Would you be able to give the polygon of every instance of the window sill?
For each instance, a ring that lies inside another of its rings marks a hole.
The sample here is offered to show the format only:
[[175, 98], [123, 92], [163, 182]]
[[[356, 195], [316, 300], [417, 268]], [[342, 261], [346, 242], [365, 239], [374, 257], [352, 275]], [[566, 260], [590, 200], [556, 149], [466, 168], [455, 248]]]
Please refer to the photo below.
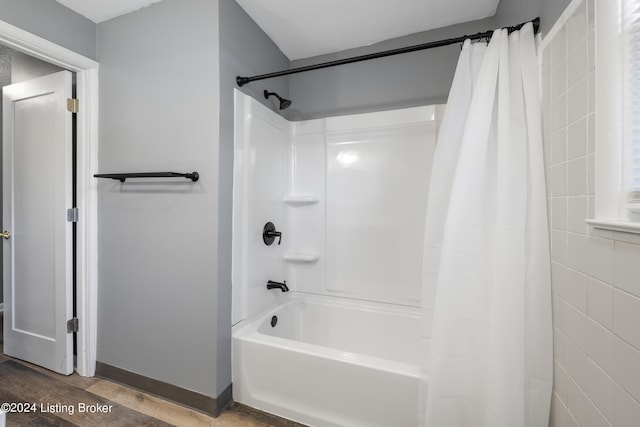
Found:
[[588, 219], [584, 221], [595, 228], [608, 230], [627, 233], [640, 234], [640, 223], [632, 222], [627, 222], [615, 220], [604, 220]]

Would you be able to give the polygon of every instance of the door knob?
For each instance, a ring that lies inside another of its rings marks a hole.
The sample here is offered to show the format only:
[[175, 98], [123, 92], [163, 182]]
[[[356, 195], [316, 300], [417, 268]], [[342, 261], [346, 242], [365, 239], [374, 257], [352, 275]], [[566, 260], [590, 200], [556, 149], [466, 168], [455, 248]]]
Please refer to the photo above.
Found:
[[9, 231], [5, 230], [4, 232], [0, 233], [0, 237], [3, 237], [5, 239], [9, 239], [11, 237], [11, 233]]

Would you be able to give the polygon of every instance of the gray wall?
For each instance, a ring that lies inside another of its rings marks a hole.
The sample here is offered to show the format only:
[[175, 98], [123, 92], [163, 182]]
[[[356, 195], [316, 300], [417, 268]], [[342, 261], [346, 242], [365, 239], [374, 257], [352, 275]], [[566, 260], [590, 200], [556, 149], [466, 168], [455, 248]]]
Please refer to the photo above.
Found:
[[96, 59], [96, 24], [53, 0], [0, 0], [0, 20], [4, 21], [90, 58]]
[[[219, 155], [218, 236], [218, 305], [217, 309], [219, 337], [217, 343], [217, 373], [219, 380], [219, 387], [224, 387], [224, 382], [231, 383], [231, 297], [232, 209], [234, 146], [234, 100], [233, 89], [237, 87], [235, 80], [237, 75], [254, 75], [288, 67], [289, 61], [248, 15], [232, 0], [220, 0], [219, 5], [220, 103]], [[273, 106], [273, 102], [264, 99], [263, 90], [274, 91], [285, 97], [289, 96], [288, 79], [282, 78], [243, 86], [242, 90], [278, 112]]]
[[[3, 45], [0, 45], [0, 87], [3, 87], [7, 85], [11, 84], [11, 80], [12, 62], [11, 57], [14, 52], [13, 50]], [[0, 127], [1, 125], [1, 119], [0, 121]]]
[[57, 66], [40, 60], [20, 52], [10, 50], [11, 66], [11, 83], [13, 84], [55, 73], [63, 70], [64, 69]]
[[541, 30], [543, 34], [549, 31], [571, 0], [501, 0], [496, 16], [497, 21], [500, 26], [505, 26], [514, 25], [524, 21], [532, 19], [539, 16], [541, 19]]
[[543, 34], [549, 31], [566, 8], [570, 4], [571, 0], [542, 0], [543, 4], [540, 12], [541, 22], [541, 26]]
[[[533, 19], [541, 15], [543, 3], [557, 3], [564, 2], [564, 0], [501, 0], [495, 16], [499, 26], [509, 26], [518, 24], [525, 21]], [[541, 27], [543, 30], [547, 28], [547, 21], [541, 17]]]
[[[446, 102], [460, 50], [457, 45], [434, 49], [309, 72], [290, 76], [290, 95], [293, 102], [289, 115], [291, 119], [297, 120], [366, 112]], [[290, 67], [296, 67], [443, 39], [467, 35], [493, 28], [514, 25], [540, 16], [542, 31], [548, 31], [571, 0], [502, 0], [495, 16], [487, 19], [465, 23], [394, 39], [369, 46], [292, 62]]]
[[[286, 98], [289, 94], [289, 83], [286, 77], [255, 82], [238, 88], [235, 80], [237, 75], [243, 76], [260, 74], [288, 68], [289, 60], [262, 30], [234, 0], [223, 0], [219, 2], [220, 74], [220, 83], [221, 106], [233, 104], [233, 89], [236, 88], [253, 97], [276, 112], [286, 116], [287, 109], [283, 112], [275, 108], [273, 100], [266, 101], [263, 95], [264, 90], [274, 91]], [[232, 131], [233, 111], [233, 106], [227, 109], [221, 109], [221, 113], [231, 124]]]
[[[446, 101], [460, 51], [459, 44], [444, 47], [303, 73], [290, 76], [290, 94], [293, 101], [290, 117], [296, 120], [315, 118], [441, 103]], [[447, 27], [394, 39], [369, 46], [292, 62], [291, 66], [296, 67], [422, 43], [475, 33], [496, 27], [493, 17], [481, 20]]]
[[175, 171], [199, 171], [200, 179], [196, 184], [184, 179], [167, 181], [129, 180], [124, 185], [112, 180], [99, 180], [99, 275], [97, 360], [103, 363], [213, 397], [230, 382], [230, 377], [219, 378], [217, 371], [227, 367], [218, 366], [218, 341], [229, 334], [229, 322], [219, 323], [217, 309], [220, 304], [217, 285], [218, 197], [219, 78], [218, 67], [218, 0], [165, 0], [143, 9], [98, 25], [97, 59], [100, 63], [100, 145], [99, 168], [101, 172]]

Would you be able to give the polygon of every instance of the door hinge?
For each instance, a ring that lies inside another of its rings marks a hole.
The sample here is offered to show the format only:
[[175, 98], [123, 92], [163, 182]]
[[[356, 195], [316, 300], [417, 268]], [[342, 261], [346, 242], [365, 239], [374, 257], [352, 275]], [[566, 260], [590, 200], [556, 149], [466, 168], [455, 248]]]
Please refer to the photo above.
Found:
[[67, 209], [67, 221], [70, 222], [78, 222], [79, 214], [78, 208], [76, 207], [72, 208]]
[[67, 101], [67, 110], [72, 113], [78, 113], [79, 111], [79, 99], [73, 98], [68, 98]]
[[79, 328], [79, 319], [76, 317], [73, 318], [67, 321], [67, 333], [74, 333], [78, 332]]

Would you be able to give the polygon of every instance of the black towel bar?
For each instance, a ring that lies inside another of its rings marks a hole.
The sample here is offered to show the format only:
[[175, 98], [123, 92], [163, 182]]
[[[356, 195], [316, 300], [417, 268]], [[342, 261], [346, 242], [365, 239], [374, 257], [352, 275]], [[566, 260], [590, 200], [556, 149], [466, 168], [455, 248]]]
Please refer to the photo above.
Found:
[[96, 178], [108, 178], [120, 181], [121, 182], [125, 182], [127, 178], [161, 178], [182, 177], [190, 179], [194, 182], [198, 181], [199, 177], [198, 172], [194, 172], [188, 173], [164, 172], [149, 172], [127, 173], [96, 174], [93, 176]]

